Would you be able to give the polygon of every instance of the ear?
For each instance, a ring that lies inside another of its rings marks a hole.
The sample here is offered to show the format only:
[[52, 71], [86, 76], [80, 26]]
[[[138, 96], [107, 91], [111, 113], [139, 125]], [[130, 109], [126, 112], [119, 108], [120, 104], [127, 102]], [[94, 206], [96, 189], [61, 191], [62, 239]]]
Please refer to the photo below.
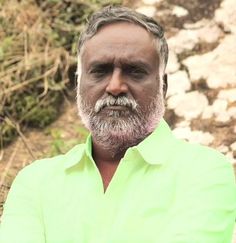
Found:
[[164, 74], [163, 77], [163, 93], [164, 99], [166, 96], [166, 95], [168, 87], [168, 78], [167, 74]]

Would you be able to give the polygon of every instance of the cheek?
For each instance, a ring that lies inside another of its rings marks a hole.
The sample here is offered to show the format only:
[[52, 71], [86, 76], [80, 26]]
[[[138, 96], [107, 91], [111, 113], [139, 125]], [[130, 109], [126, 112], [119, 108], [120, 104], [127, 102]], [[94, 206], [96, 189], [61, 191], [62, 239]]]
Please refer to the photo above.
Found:
[[159, 93], [159, 89], [158, 85], [154, 86], [155, 85], [150, 85], [150, 86], [140, 89], [139, 92], [135, 93], [135, 99], [141, 108], [142, 109], [146, 110], [155, 99], [156, 101], [157, 95], [162, 95], [160, 94]]
[[89, 81], [88, 77], [86, 76], [88, 75], [82, 74], [79, 86], [78, 89], [79, 87], [79, 91], [82, 96], [84, 97], [88, 96], [86, 95], [89, 94], [93, 88], [93, 87]]
[[138, 89], [136, 86], [135, 90], [134, 88], [132, 94], [135, 99], [140, 103], [146, 103], [150, 100], [151, 100], [156, 97], [159, 92], [159, 87], [158, 83], [153, 83], [154, 82], [141, 86]]
[[79, 87], [77, 92], [79, 92], [82, 99], [93, 106], [95, 106], [96, 103], [104, 94], [103, 88], [98, 84], [92, 85], [88, 83], [90, 82], [84, 82], [82, 79]]

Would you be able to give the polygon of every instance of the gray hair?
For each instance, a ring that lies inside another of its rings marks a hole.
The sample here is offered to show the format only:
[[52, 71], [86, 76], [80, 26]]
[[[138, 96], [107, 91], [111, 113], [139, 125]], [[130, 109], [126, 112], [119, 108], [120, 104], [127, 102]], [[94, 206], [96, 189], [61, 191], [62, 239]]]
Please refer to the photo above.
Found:
[[[164, 30], [154, 19], [137, 12], [126, 7], [116, 6], [108, 6], [93, 14], [90, 18], [87, 25], [86, 29], [81, 33], [78, 45], [78, 54], [80, 55], [83, 46], [85, 42], [93, 37], [97, 33], [100, 28], [104, 26], [115, 22], [124, 21], [133, 23], [145, 28], [148, 32], [152, 33], [156, 42], [157, 49], [159, 57], [159, 64], [160, 71], [164, 76], [165, 69], [167, 64], [168, 56], [168, 46], [166, 40], [164, 36]], [[80, 63], [77, 67], [79, 68]]]

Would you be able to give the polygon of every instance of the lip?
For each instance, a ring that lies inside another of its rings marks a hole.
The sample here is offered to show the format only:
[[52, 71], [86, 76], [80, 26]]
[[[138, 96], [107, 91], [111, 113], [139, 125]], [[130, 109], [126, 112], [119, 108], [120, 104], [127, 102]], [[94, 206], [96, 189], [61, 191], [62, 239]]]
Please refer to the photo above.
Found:
[[107, 106], [102, 109], [109, 110], [117, 110], [118, 111], [130, 109], [126, 106], [114, 105], [110, 106]]

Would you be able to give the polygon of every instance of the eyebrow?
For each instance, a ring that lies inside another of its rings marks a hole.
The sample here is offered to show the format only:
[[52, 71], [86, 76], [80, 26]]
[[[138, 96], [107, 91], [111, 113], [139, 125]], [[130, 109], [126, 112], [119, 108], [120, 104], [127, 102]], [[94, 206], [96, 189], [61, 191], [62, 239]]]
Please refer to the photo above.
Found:
[[130, 68], [135, 67], [137, 67], [142, 68], [146, 70], [146, 69], [149, 70], [150, 68], [150, 67], [147, 63], [140, 61], [133, 61], [132, 63], [132, 61], [127, 63], [121, 64], [127, 67], [132, 67]]
[[[151, 68], [149, 64], [141, 60], [136, 60], [132, 61], [128, 60], [121, 60], [120, 62], [120, 66], [123, 67], [137, 67], [145, 69], [150, 70]], [[112, 66], [114, 65], [114, 61], [110, 60], [104, 61], [103, 60], [101, 61], [95, 60], [97, 61], [92, 61], [88, 66], [89, 69], [97, 67], [101, 67]]]

